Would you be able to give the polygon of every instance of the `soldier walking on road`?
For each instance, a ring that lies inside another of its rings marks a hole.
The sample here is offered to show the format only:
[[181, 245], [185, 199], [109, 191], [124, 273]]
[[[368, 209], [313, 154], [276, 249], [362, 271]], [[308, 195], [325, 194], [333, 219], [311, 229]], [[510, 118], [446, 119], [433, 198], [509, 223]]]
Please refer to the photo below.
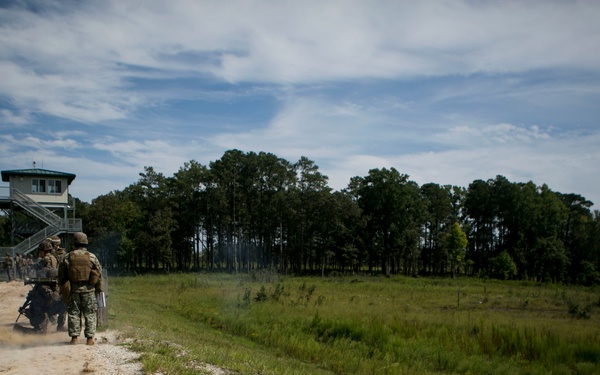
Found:
[[82, 314], [85, 321], [84, 331], [87, 345], [94, 345], [94, 338], [96, 329], [98, 305], [95, 294], [101, 292], [102, 279], [101, 278], [101, 266], [96, 256], [87, 250], [85, 247], [88, 243], [88, 239], [86, 234], [82, 232], [78, 232], [73, 235], [73, 242], [74, 250], [68, 252], [59, 267], [59, 280], [60, 286], [70, 282], [70, 300], [68, 304], [68, 332], [71, 339], [71, 344], [77, 344], [78, 338], [81, 332], [81, 318]]

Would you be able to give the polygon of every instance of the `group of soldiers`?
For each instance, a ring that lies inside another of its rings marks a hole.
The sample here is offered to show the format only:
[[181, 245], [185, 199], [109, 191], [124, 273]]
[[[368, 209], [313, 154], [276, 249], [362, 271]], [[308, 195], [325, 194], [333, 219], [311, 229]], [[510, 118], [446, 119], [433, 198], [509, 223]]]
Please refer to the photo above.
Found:
[[53, 236], [43, 241], [38, 248], [38, 259], [27, 268], [22, 269], [23, 273], [19, 276], [24, 279], [26, 284], [33, 284], [33, 288], [29, 292], [23, 305], [19, 310], [19, 314], [24, 314], [30, 321], [33, 328], [29, 329], [15, 324], [15, 329], [27, 332], [31, 330], [35, 333], [46, 333], [49, 325], [56, 323], [58, 332], [66, 330], [65, 326], [67, 315], [67, 304], [63, 301], [58, 283], [58, 267], [64, 258], [65, 254], [65, 249], [60, 247], [61, 242], [59, 236]]
[[97, 257], [86, 249], [88, 242], [87, 236], [82, 232], [76, 232], [72, 238], [72, 250], [67, 253], [64, 248], [60, 248], [60, 238], [52, 237], [45, 240], [39, 245], [37, 260], [31, 267], [36, 276], [29, 278], [25, 277], [25, 283], [34, 285], [28, 294], [25, 303], [19, 309], [19, 316], [24, 315], [28, 318], [33, 328], [27, 328], [15, 323], [14, 329], [20, 331], [28, 333], [46, 333], [50, 324], [57, 324], [57, 331], [67, 331], [71, 339], [71, 344], [77, 344], [79, 335], [83, 327], [87, 345], [94, 345], [94, 337], [96, 328], [98, 307], [96, 298], [96, 294], [102, 293], [102, 269]]
[[[7, 252], [4, 261], [4, 267], [6, 274], [6, 281], [9, 282], [19, 280], [23, 280], [26, 278], [35, 278], [40, 267], [40, 260], [45, 256], [41, 249], [42, 245], [40, 245], [37, 259], [34, 259], [32, 254], [26, 255], [17, 253], [14, 258]], [[53, 236], [46, 239], [42, 244], [46, 243], [50, 243], [52, 247], [51, 253], [56, 263], [56, 269], [64, 257], [65, 249], [60, 247], [61, 241], [58, 236]]]
[[9, 282], [13, 281], [16, 279], [22, 279], [26, 276], [29, 276], [34, 262], [32, 255], [25, 256], [17, 253], [14, 259], [7, 252], [5, 259], [4, 266], [6, 274], [6, 281]]

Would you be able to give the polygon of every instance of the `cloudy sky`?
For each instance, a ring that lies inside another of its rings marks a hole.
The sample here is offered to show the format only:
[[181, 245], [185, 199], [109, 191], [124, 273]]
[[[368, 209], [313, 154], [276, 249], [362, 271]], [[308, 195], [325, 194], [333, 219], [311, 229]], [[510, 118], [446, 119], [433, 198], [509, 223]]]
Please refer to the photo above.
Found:
[[219, 159], [227, 149], [271, 153], [295, 163], [303, 155], [315, 162], [335, 190], [345, 188], [352, 176], [366, 176], [369, 169], [394, 167], [421, 185], [430, 182], [466, 186], [473, 181], [503, 175], [513, 182], [533, 182], [559, 192], [580, 194], [599, 205], [600, 191], [600, 1], [499, 1], [305, 0], [301, 1], [247, 0], [147, 0], [55, 1], [1, 0], [0, 5], [0, 170], [37, 167], [77, 174], [70, 193], [85, 201], [135, 183], [146, 165], [170, 177], [187, 161], [195, 160], [203, 164]]

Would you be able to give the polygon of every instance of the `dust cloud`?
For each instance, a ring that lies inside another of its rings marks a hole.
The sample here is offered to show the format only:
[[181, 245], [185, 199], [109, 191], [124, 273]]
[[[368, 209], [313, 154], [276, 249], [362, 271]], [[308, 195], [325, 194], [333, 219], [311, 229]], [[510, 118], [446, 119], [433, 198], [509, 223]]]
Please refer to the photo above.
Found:
[[[70, 339], [66, 331], [56, 332], [56, 325], [48, 327], [48, 333], [44, 335], [34, 334], [28, 334], [13, 330], [18, 314], [18, 309], [24, 302], [31, 287], [18, 281], [8, 282], [0, 282], [0, 374], [7, 374], [36, 375], [42, 373], [58, 373], [66, 375], [93, 374], [111, 374], [132, 375], [143, 374], [141, 365], [137, 360], [137, 355], [120, 345], [118, 332], [109, 330], [96, 333], [96, 345], [92, 346], [85, 345], [85, 339], [79, 345], [69, 345]], [[27, 329], [31, 328], [28, 320], [24, 315], [19, 318], [18, 324]]]

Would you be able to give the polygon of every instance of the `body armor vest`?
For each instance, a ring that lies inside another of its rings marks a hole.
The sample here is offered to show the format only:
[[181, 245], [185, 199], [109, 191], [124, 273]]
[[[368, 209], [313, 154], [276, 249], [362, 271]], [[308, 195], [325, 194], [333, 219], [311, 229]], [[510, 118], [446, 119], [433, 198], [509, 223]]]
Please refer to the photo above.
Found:
[[69, 280], [72, 282], [88, 282], [90, 277], [91, 270], [90, 255], [89, 253], [79, 254], [72, 252], [69, 256], [69, 266], [68, 270]]

